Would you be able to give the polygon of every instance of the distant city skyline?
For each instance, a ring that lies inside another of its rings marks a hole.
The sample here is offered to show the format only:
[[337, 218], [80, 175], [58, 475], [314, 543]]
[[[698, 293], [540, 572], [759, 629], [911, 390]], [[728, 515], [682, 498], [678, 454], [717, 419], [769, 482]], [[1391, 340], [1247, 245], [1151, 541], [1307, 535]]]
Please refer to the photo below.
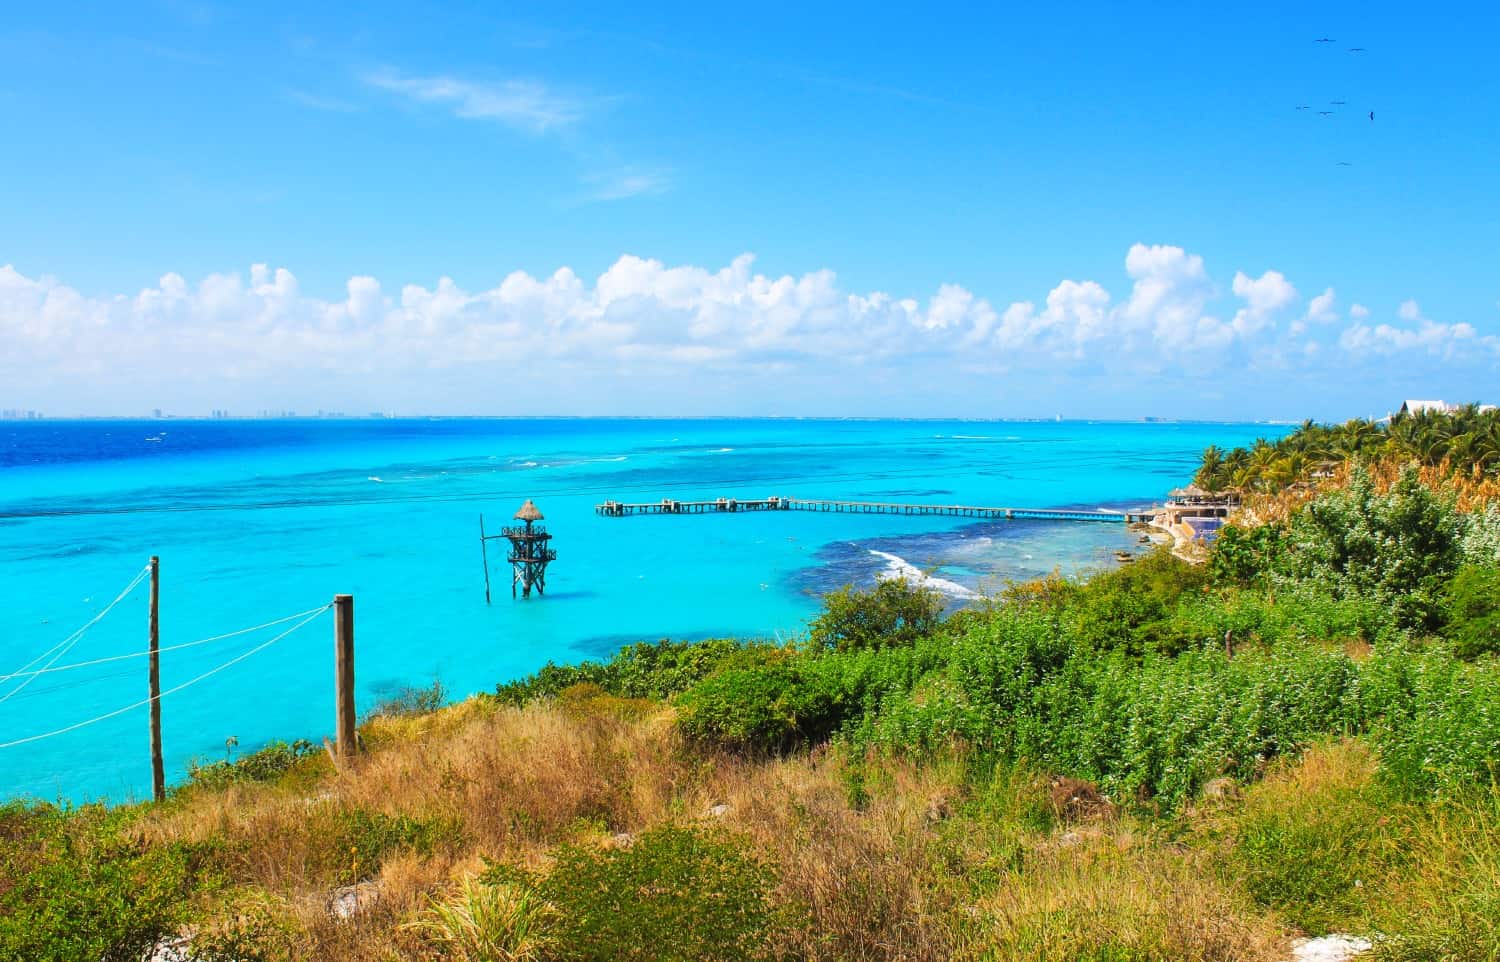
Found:
[[12, 135], [0, 159], [0, 405], [62, 416], [182, 411], [402, 411], [432, 415], [683, 415], [1324, 419], [1383, 413], [1405, 396], [1492, 399], [1500, 370], [1500, 195], [1492, 170], [1500, 149], [1500, 72], [1492, 68], [1490, 5], [1449, 4], [1441, 17], [1355, 3], [1157, 10], [1093, 3], [996, 10], [775, 6], [727, 24], [719, 8], [643, 9], [594, 5], [524, 14], [448, 3], [419, 13], [402, 4], [236, 7], [210, 3], [13, 9], [0, 29], [0, 97]]

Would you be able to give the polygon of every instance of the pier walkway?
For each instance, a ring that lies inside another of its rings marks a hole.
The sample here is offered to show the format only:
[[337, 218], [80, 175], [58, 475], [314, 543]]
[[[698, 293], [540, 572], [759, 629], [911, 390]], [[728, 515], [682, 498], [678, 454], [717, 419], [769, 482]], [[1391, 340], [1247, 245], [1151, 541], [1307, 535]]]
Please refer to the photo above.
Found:
[[802, 511], [837, 513], [959, 517], [996, 520], [1055, 520], [1101, 522], [1149, 522], [1155, 515], [1150, 511], [1077, 510], [1063, 509], [850, 501], [772, 497], [752, 500], [725, 498], [696, 501], [665, 499], [658, 502], [630, 503], [607, 501], [596, 506], [596, 513], [608, 517], [625, 517], [637, 515], [685, 515], [766, 511]]

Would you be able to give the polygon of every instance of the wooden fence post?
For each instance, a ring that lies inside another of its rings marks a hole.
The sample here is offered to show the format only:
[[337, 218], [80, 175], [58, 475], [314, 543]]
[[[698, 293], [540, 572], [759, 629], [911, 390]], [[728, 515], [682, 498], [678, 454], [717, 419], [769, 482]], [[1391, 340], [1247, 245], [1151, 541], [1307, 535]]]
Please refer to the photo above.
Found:
[[153, 555], [150, 560], [150, 579], [148, 624], [149, 656], [148, 660], [149, 692], [149, 717], [153, 796], [157, 802], [166, 798], [164, 774], [161, 727], [159, 643], [159, 594], [160, 582], [159, 557]]
[[336, 745], [338, 757], [351, 758], [357, 751], [354, 693], [354, 616], [352, 595], [341, 594], [334, 597], [335, 625]]
[[483, 515], [481, 511], [479, 521], [481, 537], [482, 562], [484, 570], [485, 590], [486, 600], [487, 604], [491, 603], [491, 589], [489, 571], [487, 559], [487, 539], [484, 526]]

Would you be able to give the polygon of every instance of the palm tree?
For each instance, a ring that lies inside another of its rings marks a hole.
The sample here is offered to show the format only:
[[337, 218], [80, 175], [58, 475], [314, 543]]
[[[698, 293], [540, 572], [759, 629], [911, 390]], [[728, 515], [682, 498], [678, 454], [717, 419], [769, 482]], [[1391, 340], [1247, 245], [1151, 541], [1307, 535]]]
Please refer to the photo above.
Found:
[[1199, 486], [1211, 492], [1218, 491], [1222, 486], [1222, 477], [1224, 462], [1224, 453], [1218, 446], [1210, 445], [1203, 452], [1199, 468], [1195, 475], [1194, 480]]

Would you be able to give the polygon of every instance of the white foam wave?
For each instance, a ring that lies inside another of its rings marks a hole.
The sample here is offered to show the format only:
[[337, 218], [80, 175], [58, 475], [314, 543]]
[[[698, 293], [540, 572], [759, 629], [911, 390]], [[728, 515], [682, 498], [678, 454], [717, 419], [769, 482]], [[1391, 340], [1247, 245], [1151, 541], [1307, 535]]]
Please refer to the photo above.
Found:
[[869, 549], [871, 554], [884, 559], [887, 563], [885, 570], [876, 576], [883, 579], [900, 579], [921, 587], [932, 589], [955, 598], [966, 600], [977, 598], [977, 593], [957, 582], [928, 575], [901, 557], [885, 552]]
[[379, 483], [383, 483], [383, 479], [378, 476], [372, 476], [368, 476], [367, 480], [373, 482]]

